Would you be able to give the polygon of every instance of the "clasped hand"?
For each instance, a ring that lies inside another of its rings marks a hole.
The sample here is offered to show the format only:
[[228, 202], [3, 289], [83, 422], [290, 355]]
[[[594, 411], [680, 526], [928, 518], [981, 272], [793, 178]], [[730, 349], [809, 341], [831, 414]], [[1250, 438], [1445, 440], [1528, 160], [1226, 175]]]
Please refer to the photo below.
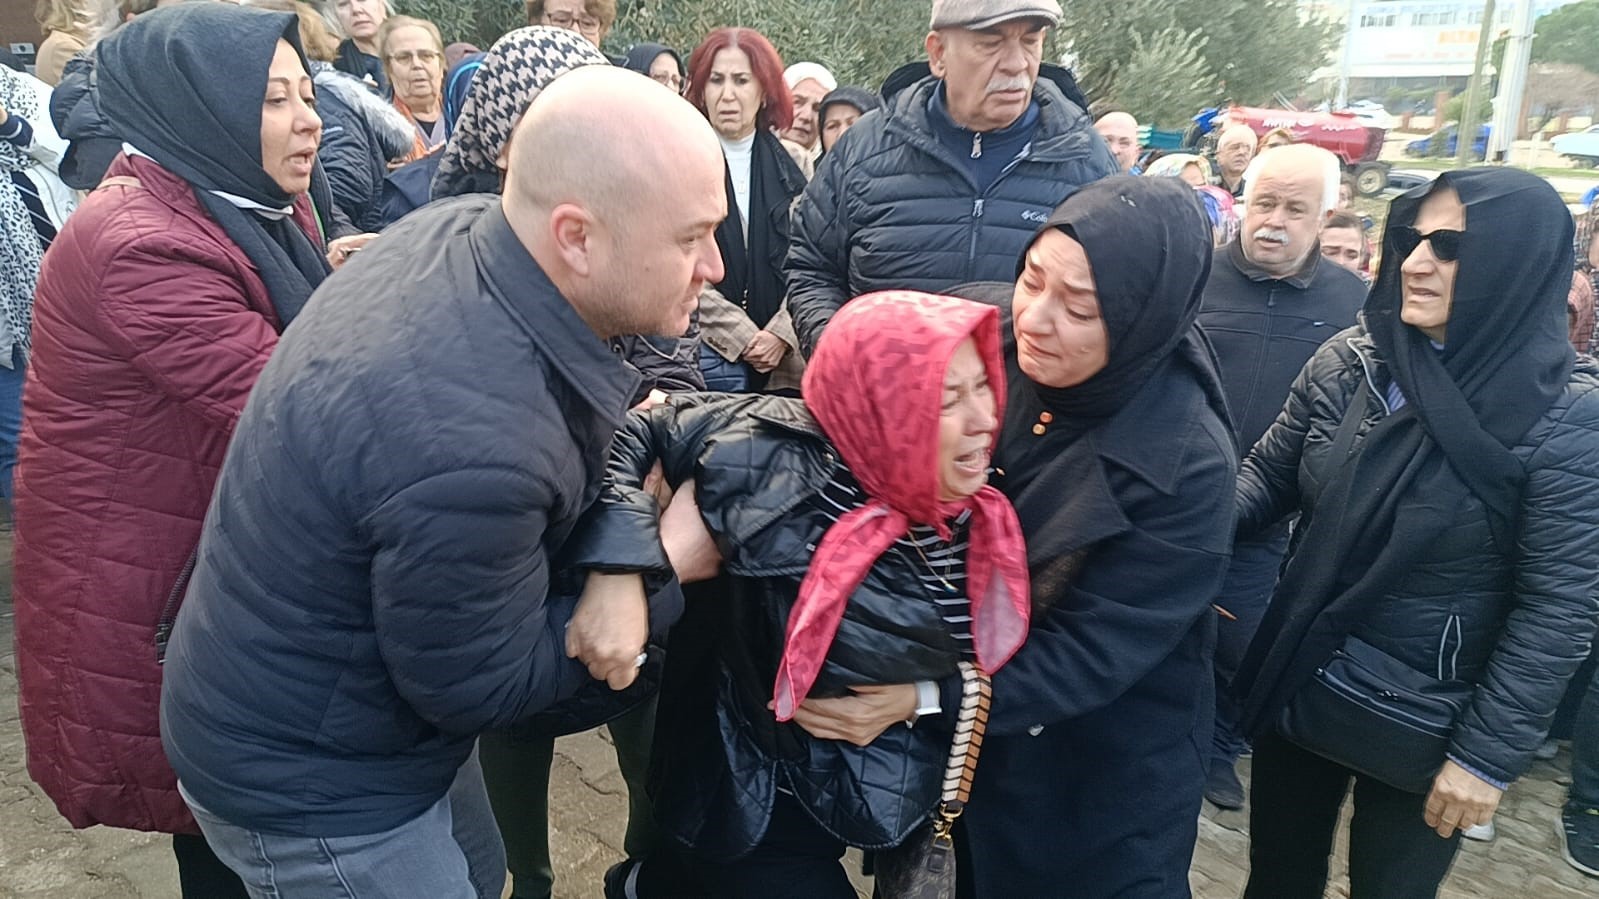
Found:
[[586, 666], [591, 676], [604, 681], [614, 690], [621, 690], [631, 685], [638, 675], [638, 660], [649, 638], [649, 610], [642, 576], [638, 574], [611, 574], [591, 572], [567, 628], [566, 637], [566, 653]]
[[890, 727], [907, 721], [917, 709], [917, 695], [915, 684], [865, 685], [851, 688], [850, 695], [828, 699], [808, 698], [797, 707], [793, 721], [815, 738], [848, 742], [857, 746], [868, 746]]

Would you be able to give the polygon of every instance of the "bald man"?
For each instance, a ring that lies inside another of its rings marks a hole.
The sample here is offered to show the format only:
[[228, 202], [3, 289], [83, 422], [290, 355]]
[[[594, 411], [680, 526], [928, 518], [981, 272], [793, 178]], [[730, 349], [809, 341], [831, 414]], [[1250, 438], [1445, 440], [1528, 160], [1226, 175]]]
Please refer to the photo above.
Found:
[[515, 135], [504, 195], [463, 197], [423, 209], [378, 238], [325, 282], [279, 344], [235, 430], [166, 656], [162, 712], [163, 743], [208, 843], [254, 889], [286, 897], [358, 896], [499, 899], [506, 863], [472, 747], [481, 730], [516, 723], [577, 692], [630, 686], [651, 633], [659, 634], [682, 607], [660, 547], [641, 547], [642, 578], [571, 584], [551, 574], [554, 551], [581, 552], [580, 514], [598, 494], [611, 442], [638, 380], [605, 346], [612, 334], [683, 332], [701, 285], [723, 276], [712, 231], [726, 213], [721, 150], [709, 124], [670, 90], [619, 68], [586, 67], [556, 79], [529, 110]]
[[1132, 173], [1139, 156], [1138, 130], [1139, 126], [1135, 118], [1127, 112], [1108, 112], [1095, 121], [1094, 128], [1105, 140], [1120, 167], [1120, 171], [1125, 174]]
[[1225, 128], [1218, 137], [1215, 158], [1221, 186], [1233, 194], [1234, 198], [1241, 198], [1243, 194], [1246, 170], [1254, 157], [1258, 139], [1252, 128], [1246, 124], [1236, 123]]
[[[1269, 149], [1260, 155], [1247, 180], [1247, 201], [1239, 236], [1215, 252], [1199, 318], [1215, 350], [1242, 454], [1247, 454], [1281, 410], [1295, 377], [1320, 345], [1354, 323], [1366, 293], [1360, 277], [1324, 258], [1318, 248], [1318, 233], [1328, 211], [1335, 207], [1340, 173], [1339, 161], [1329, 152], [1305, 143]], [[1234, 767], [1245, 741], [1236, 731], [1236, 707], [1229, 692], [1232, 679], [1271, 596], [1289, 534], [1286, 521], [1255, 539], [1238, 541], [1216, 607], [1221, 608], [1215, 662], [1217, 717], [1205, 795], [1217, 807], [1231, 809], [1243, 806], [1243, 790]]]

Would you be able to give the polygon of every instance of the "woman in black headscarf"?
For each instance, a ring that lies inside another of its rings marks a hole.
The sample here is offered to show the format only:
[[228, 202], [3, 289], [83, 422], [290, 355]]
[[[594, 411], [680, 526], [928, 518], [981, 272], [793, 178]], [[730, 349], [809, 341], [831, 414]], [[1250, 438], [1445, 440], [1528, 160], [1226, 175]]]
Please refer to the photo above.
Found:
[[1241, 724], [1254, 735], [1249, 897], [1321, 897], [1341, 803], [1352, 779], [1356, 809], [1349, 851], [1353, 897], [1434, 895], [1458, 848], [1459, 831], [1490, 821], [1502, 791], [1525, 771], [1595, 630], [1593, 598], [1599, 571], [1599, 367], [1568, 344], [1565, 301], [1571, 278], [1571, 216], [1546, 181], [1516, 169], [1453, 171], [1393, 202], [1380, 270], [1359, 325], [1323, 345], [1299, 377], [1280, 416], [1246, 459], [1238, 483], [1239, 534], [1248, 534], [1296, 512], [1300, 522], [1273, 602], [1235, 682], [1245, 699]]
[[658, 43], [640, 43], [629, 49], [624, 59], [624, 67], [647, 76], [677, 93], [681, 94], [686, 88], [687, 72], [681, 57], [675, 50]]
[[1007, 420], [995, 459], [995, 482], [1016, 505], [1027, 544], [1036, 607], [1028, 643], [994, 679], [993, 707], [963, 835], [972, 863], [964, 868], [977, 897], [1061, 895], [1064, 882], [1073, 896], [1185, 896], [1200, 804], [1213, 701], [1210, 671], [1214, 624], [1209, 609], [1228, 561], [1236, 456], [1215, 361], [1195, 319], [1212, 257], [1209, 223], [1192, 189], [1175, 180], [1114, 177], [1088, 185], [1061, 204], [1024, 254], [1016, 285], [999, 289], [1012, 314]]
[[242, 884], [209, 851], [181, 797], [159, 740], [160, 647], [183, 593], [182, 572], [197, 546], [201, 523], [234, 425], [279, 336], [330, 270], [322, 246], [329, 195], [316, 162], [321, 133], [295, 15], [196, 2], [141, 15], [97, 46], [96, 67], [102, 108], [114, 131], [132, 148], [112, 161], [105, 180], [63, 225], [43, 263], [36, 291], [16, 488], [14, 587], [20, 704], [31, 773], [73, 826], [100, 824], [173, 834], [185, 896], [243, 896]]

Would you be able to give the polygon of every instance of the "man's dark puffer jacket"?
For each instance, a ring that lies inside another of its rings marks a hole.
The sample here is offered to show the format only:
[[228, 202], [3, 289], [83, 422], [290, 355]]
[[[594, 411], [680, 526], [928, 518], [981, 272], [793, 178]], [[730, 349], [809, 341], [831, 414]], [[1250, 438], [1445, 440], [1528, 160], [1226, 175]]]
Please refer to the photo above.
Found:
[[939, 141], [929, 121], [928, 103], [941, 81], [930, 77], [892, 97], [887, 107], [864, 115], [825, 157], [794, 213], [786, 273], [790, 309], [803, 352], [808, 357], [833, 313], [849, 299], [879, 289], [911, 289], [938, 292], [958, 284], [980, 281], [1015, 281], [1017, 257], [1050, 212], [1075, 188], [1119, 171], [1117, 163], [1083, 111], [1046, 78], [1035, 82], [1033, 97], [1040, 107], [1039, 127], [1024, 157], [981, 194], [964, 163]]
[[[638, 486], [657, 457], [672, 485], [695, 477], [701, 514], [724, 554], [723, 577], [711, 585], [713, 594], [693, 601], [684, 621], [673, 634], [660, 717], [673, 723], [656, 735], [657, 768], [666, 774], [652, 789], [658, 814], [676, 839], [707, 857], [725, 859], [742, 855], [762, 839], [778, 787], [789, 789], [819, 824], [848, 845], [875, 849], [898, 844], [935, 806], [951, 736], [949, 715], [930, 717], [914, 728], [891, 727], [867, 747], [812, 738], [795, 724], [778, 724], [768, 709], [788, 616], [817, 543], [832, 521], [811, 501], [843, 463], [799, 400], [769, 396], [701, 397], [682, 397], [630, 418], [613, 448], [611, 484], [568, 546], [567, 563], [578, 568], [620, 571], [642, 566], [661, 549], [655, 520], [636, 515]], [[961, 654], [909, 557], [892, 549], [877, 561], [849, 605], [811, 696], [840, 696], [852, 685], [940, 681], [951, 696]], [[684, 665], [679, 657], [682, 639], [706, 639], [715, 643], [708, 664]]]
[[[1483, 505], [1473, 494], [1461, 508], [1437, 510], [1454, 521], [1352, 634], [1424, 673], [1477, 684], [1471, 703], [1457, 723], [1448, 754], [1475, 771], [1506, 784], [1520, 777], [1543, 739], [1570, 676], [1587, 655], [1596, 624], [1595, 576], [1599, 547], [1599, 363], [1580, 355], [1566, 391], [1511, 451], [1527, 470], [1518, 538], [1518, 559], [1507, 559], [1496, 549]], [[1238, 481], [1239, 534], [1247, 534], [1303, 508], [1314, 509], [1319, 490], [1334, 474], [1330, 453], [1341, 419], [1362, 380], [1369, 380], [1375, 392], [1357, 440], [1389, 412], [1382, 400], [1391, 380], [1369, 337], [1359, 325], [1335, 336], [1315, 354], [1295, 382], [1283, 412], [1246, 459]]]

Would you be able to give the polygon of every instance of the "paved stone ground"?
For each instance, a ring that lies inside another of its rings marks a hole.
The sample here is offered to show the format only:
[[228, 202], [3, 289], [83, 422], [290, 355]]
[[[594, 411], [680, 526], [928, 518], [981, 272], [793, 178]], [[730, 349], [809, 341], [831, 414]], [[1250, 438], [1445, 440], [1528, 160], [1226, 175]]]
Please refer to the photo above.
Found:
[[[74, 832], [27, 777], [17, 712], [9, 565], [0, 567], [0, 782], [0, 899], [159, 899], [177, 896], [176, 871], [167, 837], [99, 827]], [[1599, 880], [1587, 879], [1560, 860], [1553, 828], [1567, 783], [1568, 760], [1564, 752], [1554, 763], [1541, 763], [1510, 791], [1497, 817], [1498, 840], [1488, 845], [1466, 843], [1442, 892], [1443, 899], [1576, 899], [1599, 897]], [[560, 740], [552, 780], [552, 849], [560, 899], [601, 899], [600, 876], [620, 856], [626, 813], [625, 789], [605, 734], [597, 732]], [[1208, 807], [1200, 822], [1200, 840], [1191, 878], [1197, 899], [1231, 899], [1240, 895], [1248, 861], [1244, 812], [1219, 812]], [[1340, 877], [1329, 890], [1329, 897], [1348, 897], [1347, 883]], [[9, 558], [9, 534], [0, 534], [0, 559]], [[1336, 870], [1343, 867], [1341, 846]]]

